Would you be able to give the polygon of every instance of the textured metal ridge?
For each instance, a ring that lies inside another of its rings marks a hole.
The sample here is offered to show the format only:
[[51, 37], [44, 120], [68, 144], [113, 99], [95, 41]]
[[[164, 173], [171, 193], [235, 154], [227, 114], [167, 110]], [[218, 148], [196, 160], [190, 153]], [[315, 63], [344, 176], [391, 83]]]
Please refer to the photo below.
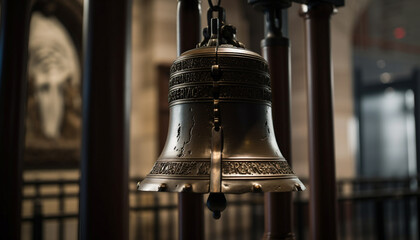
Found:
[[218, 47], [217, 60], [216, 59], [215, 47], [206, 47], [188, 51], [175, 61], [171, 68], [168, 100], [171, 105], [175, 102], [202, 101], [208, 101], [213, 99], [213, 79], [210, 71], [211, 67], [217, 63], [222, 73], [218, 82], [220, 89], [220, 101], [232, 100], [257, 101], [271, 102], [271, 90], [267, 63], [262, 57], [250, 51], [242, 49], [229, 47]]
[[[168, 99], [170, 108], [170, 119], [167, 140], [161, 154], [148, 175], [137, 187], [142, 191], [154, 191], [208, 193], [282, 192], [300, 191], [306, 188], [292, 171], [278, 147], [274, 133], [271, 109], [271, 88], [267, 62], [259, 55], [247, 50], [227, 45], [217, 47], [202, 47], [185, 52], [176, 60], [171, 68]], [[220, 131], [220, 135], [214, 134], [215, 129]]]
[[[221, 172], [222, 171], [223, 176], [235, 175], [242, 176], [257, 176], [262, 175], [266, 176], [283, 175], [293, 175], [293, 172], [285, 160], [281, 160], [277, 159], [273, 160], [231, 160], [223, 159]], [[178, 160], [174, 161], [157, 161], [151, 170], [150, 175], [161, 175], [184, 176], [206, 176], [210, 175], [210, 161], [197, 161], [191, 160], [181, 161]]]

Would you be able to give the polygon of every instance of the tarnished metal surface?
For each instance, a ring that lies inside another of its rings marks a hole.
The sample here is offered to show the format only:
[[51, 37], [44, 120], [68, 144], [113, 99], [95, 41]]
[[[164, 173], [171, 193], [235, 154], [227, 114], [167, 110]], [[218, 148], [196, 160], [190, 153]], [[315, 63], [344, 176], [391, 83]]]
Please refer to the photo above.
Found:
[[218, 92], [221, 130], [223, 128], [221, 146], [221, 178], [220, 191], [224, 193], [264, 192], [271, 191], [281, 192], [303, 190], [304, 186], [294, 174], [280, 152], [274, 134], [271, 112], [271, 90], [267, 62], [259, 55], [250, 51], [228, 45], [218, 46], [216, 62], [216, 47], [202, 47], [185, 52], [172, 64], [169, 87], [170, 121], [167, 140], [165, 147], [146, 179], [139, 184], [138, 189], [144, 191], [164, 191], [179, 192], [188, 191], [200, 193], [205, 193], [211, 191], [210, 186], [213, 129], [214, 125], [214, 98], [213, 79], [211, 73], [212, 66], [218, 64], [221, 74], [218, 80]]
[[222, 129], [216, 130], [214, 127], [212, 130], [212, 146], [211, 159], [210, 164], [211, 162], [210, 175], [210, 192], [221, 192], [221, 188], [222, 168], [222, 139], [223, 141], [222, 133]]

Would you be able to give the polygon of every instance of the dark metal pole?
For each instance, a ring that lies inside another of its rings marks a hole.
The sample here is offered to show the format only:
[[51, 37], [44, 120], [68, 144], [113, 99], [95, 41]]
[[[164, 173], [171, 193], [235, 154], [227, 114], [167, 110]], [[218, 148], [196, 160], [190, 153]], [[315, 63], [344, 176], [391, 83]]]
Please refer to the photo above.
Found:
[[195, 48], [200, 41], [201, 37], [201, 0], [178, 0], [177, 15], [177, 56], [181, 55], [185, 51]]
[[30, 0], [24, 0], [20, 1], [12, 0], [3, 0], [1, 4], [0, 54], [0, 193], [0, 234], [2, 239], [20, 239], [21, 213], [22, 175], [22, 167], [24, 136], [24, 126], [26, 102], [27, 74], [26, 73], [29, 29], [30, 9]]
[[[201, 194], [189, 193], [179, 193], [178, 199], [179, 209], [179, 240], [197, 240], [204, 239], [204, 209], [203, 197]], [[200, 17], [201, 13], [200, 0], [178, 0], [177, 19], [177, 54], [178, 56], [185, 51], [195, 48], [196, 44], [200, 42], [201, 35], [200, 26], [201, 28]]]
[[[416, 152], [417, 164], [417, 188], [419, 188], [420, 184], [420, 153], [418, 152], [420, 148], [420, 69], [418, 68], [417, 68], [413, 70], [412, 76], [414, 84], [414, 94], [415, 102], [414, 106], [415, 106], [414, 112], [415, 116], [415, 126], [416, 144], [416, 148], [417, 154]], [[420, 197], [419, 195], [416, 199], [417, 205], [417, 236], [420, 236]]]
[[333, 87], [331, 67], [330, 34], [330, 17], [333, 12], [334, 8], [333, 4], [327, 3], [320, 1], [313, 1], [315, 4], [309, 6], [308, 10], [304, 14], [306, 33], [307, 65], [308, 93], [309, 140], [310, 176], [310, 239], [315, 240], [322, 240], [326, 239], [331, 240], [337, 239], [337, 211], [335, 169], [334, 140], [333, 107], [333, 97], [332, 93]]
[[83, 43], [84, 57], [83, 92], [83, 123], [81, 172], [79, 239], [84, 240], [99, 239], [128, 240], [128, 164], [130, 97], [130, 84], [131, 18], [131, 0], [110, 1], [112, 0], [86, 0], [84, 10], [84, 28]]
[[[291, 102], [290, 98], [291, 90], [290, 75], [289, 40], [282, 36], [281, 27], [281, 8], [277, 8], [274, 4], [265, 10], [265, 38], [262, 42], [262, 49], [263, 57], [268, 61], [270, 72], [271, 84], [273, 97], [272, 102], [273, 119], [276, 139], [283, 155], [291, 165], [291, 121], [290, 108]], [[292, 210], [292, 193], [277, 193], [273, 192], [265, 194], [265, 231], [263, 239], [295, 239], [293, 231]]]
[[[272, 107], [274, 126], [276, 139], [282, 154], [291, 166], [291, 115], [290, 111], [291, 107], [290, 56], [289, 39], [283, 36], [282, 29], [282, 9], [286, 9], [291, 6], [291, 0], [248, 0], [248, 2], [256, 8], [264, 12], [265, 22], [265, 38], [262, 42], [262, 52], [263, 56], [268, 62], [270, 71], [271, 85], [273, 98], [272, 99]], [[263, 240], [276, 239], [296, 239], [293, 232], [292, 203], [292, 193], [273, 193], [265, 193], [265, 230]]]

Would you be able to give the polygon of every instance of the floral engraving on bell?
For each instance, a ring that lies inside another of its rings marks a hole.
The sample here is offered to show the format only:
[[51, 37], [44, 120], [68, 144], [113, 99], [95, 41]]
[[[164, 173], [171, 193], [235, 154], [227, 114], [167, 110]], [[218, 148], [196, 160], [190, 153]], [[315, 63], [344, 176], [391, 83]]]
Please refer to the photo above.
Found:
[[[224, 71], [221, 77], [220, 81], [223, 82], [225, 81], [228, 82], [251, 85], [262, 85], [270, 88], [270, 79], [268, 74], [263, 74], [260, 72], [247, 71], [243, 70], [235, 71], [229, 69], [229, 71]], [[203, 83], [205, 82], [212, 83], [213, 80], [209, 71], [205, 71], [199, 70], [201, 71], [195, 71], [178, 73], [173, 75], [169, 82], [169, 87], [171, 88], [178, 85], [182, 84], [197, 83]]]
[[[222, 161], [222, 172], [224, 176], [229, 175], [285, 175], [294, 174], [286, 161], [282, 160], [277, 160], [273, 161]], [[194, 161], [172, 162], [156, 162], [150, 174], [161, 175], [168, 175], [201, 176], [210, 174], [210, 162]]]
[[150, 174], [167, 175], [185, 175], [192, 176], [209, 175], [210, 171], [210, 162], [185, 161], [187, 162], [156, 162], [151, 171]]
[[192, 58], [188, 59], [182, 60], [177, 61], [171, 66], [170, 71], [171, 74], [177, 71], [188, 69], [199, 68], [207, 68], [215, 63], [215, 59], [214, 55], [209, 57]]
[[[235, 66], [239, 68], [246, 69], [252, 69], [256, 71], [268, 72], [268, 65], [263, 61], [255, 59], [239, 57], [227, 57], [219, 56], [218, 61], [219, 65], [224, 66]], [[207, 68], [214, 64], [215, 64], [215, 56], [209, 57], [200, 57], [193, 57], [185, 59], [182, 59], [175, 61], [170, 70], [171, 75], [178, 71], [192, 69], [203, 68]]]
[[[269, 88], [253, 87], [237, 85], [220, 85], [220, 100], [241, 100], [239, 99], [255, 100], [271, 102], [271, 91]], [[194, 86], [190, 86], [177, 88], [173, 89], [169, 92], [168, 99], [169, 103], [179, 100], [204, 100], [208, 101], [213, 99], [213, 85], [196, 85]]]
[[207, 85], [203, 86], [193, 86], [178, 88], [174, 89], [169, 92], [168, 98], [169, 104], [173, 101], [184, 99], [194, 99], [198, 98], [203, 99], [213, 99], [212, 90], [213, 89], [212, 85]]
[[213, 82], [210, 71], [194, 71], [196, 72], [191, 72], [183, 73], [172, 76], [169, 82], [169, 86], [170, 88], [176, 85], [180, 84], [184, 84], [200, 82]]
[[245, 161], [231, 161], [229, 162], [223, 162], [223, 175], [277, 175], [294, 174], [286, 161], [258, 161], [260, 162], [252, 161], [253, 162]]

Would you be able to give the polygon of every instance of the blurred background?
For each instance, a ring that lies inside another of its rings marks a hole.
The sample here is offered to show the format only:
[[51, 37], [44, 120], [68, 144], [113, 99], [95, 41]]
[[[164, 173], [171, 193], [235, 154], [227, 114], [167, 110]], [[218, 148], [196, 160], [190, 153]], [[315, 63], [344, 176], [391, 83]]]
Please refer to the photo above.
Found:
[[[339, 203], [339, 239], [419, 239], [420, 223], [419, 219], [420, 207], [418, 190], [420, 162], [417, 150], [420, 143], [420, 24], [418, 12], [420, 5], [419, 0], [351, 0], [331, 18], [331, 33], [334, 82], [334, 105], [336, 168]], [[39, 1], [32, 15], [30, 31], [28, 69], [28, 94], [24, 164], [24, 175], [22, 239], [77, 239], [78, 223], [79, 162], [81, 139], [81, 69], [83, 6], [82, 0]], [[145, 177], [152, 167], [165, 142], [168, 120], [167, 91], [170, 66], [176, 57], [176, 0], [133, 0], [132, 13], [132, 54], [130, 160], [130, 239], [177, 239], [177, 198], [175, 193], [140, 193], [135, 190], [136, 182]], [[294, 172], [307, 184], [309, 169], [308, 155], [307, 102], [305, 63], [304, 21], [299, 15], [300, 4], [293, 4], [284, 15], [284, 32], [291, 40], [292, 109], [292, 155]], [[206, 239], [261, 239], [263, 231], [263, 194], [228, 195], [228, 207], [220, 220], [212, 220], [209, 211], [205, 210]], [[246, 0], [221, 1], [227, 13], [227, 22], [236, 26], [238, 39], [254, 52], [259, 52], [264, 33], [263, 15], [249, 6]], [[294, 220], [297, 239], [307, 239], [308, 227], [308, 191], [294, 195], [295, 215]], [[204, 17], [208, 7], [207, 1], [202, 1], [202, 12]], [[202, 16], [202, 26], [207, 23]]]

